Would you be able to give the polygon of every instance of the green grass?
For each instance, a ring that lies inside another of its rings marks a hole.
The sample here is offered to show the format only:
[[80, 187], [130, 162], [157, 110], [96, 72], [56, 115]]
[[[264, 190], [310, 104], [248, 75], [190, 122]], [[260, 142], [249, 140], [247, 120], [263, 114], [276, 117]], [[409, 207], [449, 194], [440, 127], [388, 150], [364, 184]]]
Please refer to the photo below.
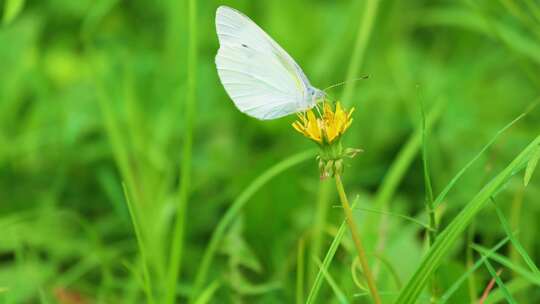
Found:
[[321, 88], [369, 74], [369, 79], [349, 82], [328, 91], [349, 107], [355, 106], [354, 121], [342, 144], [365, 151], [346, 163], [343, 178], [348, 197], [355, 198], [354, 215], [383, 303], [427, 303], [435, 296], [441, 303], [467, 303], [480, 297], [490, 279], [498, 281], [485, 302], [540, 303], [538, 268], [540, 263], [539, 212], [540, 109], [534, 106], [540, 98], [540, 5], [533, 0], [470, 1], [382, 1], [216, 1], [170, 0], [166, 1], [68, 0], [32, 1], [6, 0], [0, 4], [0, 259], [0, 303], [62, 303], [62, 296], [79, 297], [91, 303], [370, 303], [351, 239], [343, 223], [343, 213], [331, 183], [319, 181], [315, 146], [292, 129], [293, 116], [273, 121], [258, 121], [241, 114], [229, 99], [217, 77], [214, 60], [218, 45], [213, 18], [218, 5], [230, 5], [251, 17], [296, 59], [314, 86]]

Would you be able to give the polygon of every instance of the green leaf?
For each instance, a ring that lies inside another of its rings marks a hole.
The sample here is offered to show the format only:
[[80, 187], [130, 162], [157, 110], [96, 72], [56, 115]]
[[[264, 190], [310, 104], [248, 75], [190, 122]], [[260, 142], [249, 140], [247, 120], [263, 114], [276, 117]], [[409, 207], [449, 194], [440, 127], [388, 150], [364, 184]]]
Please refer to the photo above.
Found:
[[4, 26], [12, 22], [19, 14], [22, 10], [24, 6], [25, 2], [25, 0], [5, 0], [4, 9], [3, 22]]
[[528, 161], [532, 151], [540, 144], [540, 136], [538, 136], [501, 172], [488, 183], [462, 210], [439, 235], [437, 239], [425, 256], [414, 274], [401, 292], [395, 303], [404, 304], [412, 304], [416, 302], [426, 284], [440, 264], [443, 258], [450, 250], [455, 242], [470, 223], [476, 214], [485, 206], [488, 201], [519, 169]]
[[524, 184], [526, 187], [529, 183], [532, 177], [532, 175], [537, 165], [540, 158], [540, 144], [532, 157], [529, 161], [527, 165], [524, 177]]

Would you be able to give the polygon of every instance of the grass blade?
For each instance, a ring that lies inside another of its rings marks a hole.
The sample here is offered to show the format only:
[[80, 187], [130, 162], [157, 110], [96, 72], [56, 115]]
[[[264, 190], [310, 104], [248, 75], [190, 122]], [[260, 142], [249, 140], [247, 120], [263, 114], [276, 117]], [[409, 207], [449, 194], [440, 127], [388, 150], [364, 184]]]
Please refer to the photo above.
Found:
[[126, 187], [123, 183], [123, 187], [125, 198], [133, 225], [138, 246], [142, 261], [143, 269], [143, 285], [147, 299], [148, 303], [154, 303], [153, 289], [149, 271], [148, 262], [148, 256], [146, 252], [146, 247], [144, 241], [142, 237], [140, 224], [133, 205], [132, 204]]
[[203, 304], [210, 303], [213, 296], [220, 286], [220, 283], [217, 281], [215, 281], [209, 285], [201, 294], [197, 300], [196, 299], [195, 304]]
[[[513, 280], [506, 284], [507, 288], [511, 293], [516, 294], [525, 290], [531, 286], [530, 282], [526, 281], [521, 278], [517, 278]], [[499, 303], [504, 300], [505, 297], [500, 289], [499, 289], [492, 291], [485, 300], [483, 304], [486, 304]]]
[[525, 173], [524, 180], [524, 184], [526, 187], [529, 183], [532, 177], [532, 175], [537, 165], [540, 158], [540, 145], [539, 145], [534, 155], [528, 163], [527, 166]]
[[327, 281], [331, 287], [331, 288], [335, 294], [338, 299], [339, 303], [346, 304], [350, 303], [345, 295], [341, 290], [338, 285], [329, 273], [324, 267], [318, 259], [315, 259], [315, 261], [319, 267], [320, 270], [324, 277]]
[[461, 276], [454, 282], [440, 298], [438, 303], [443, 304], [447, 302], [451, 297], [472, 273], [480, 267], [484, 262], [484, 260], [488, 258], [499, 249], [507, 243], [511, 238], [507, 237], [498, 243], [493, 247], [484, 255], [471, 267]]
[[442, 258], [446, 255], [460, 235], [466, 228], [474, 217], [486, 204], [491, 197], [508, 181], [523, 164], [529, 160], [531, 153], [540, 142], [540, 136], [538, 136], [501, 172], [490, 181], [462, 210], [439, 235], [433, 246], [429, 250], [414, 274], [401, 292], [395, 303], [404, 304], [410, 304], [415, 303], [423, 289], [433, 273], [440, 264]]
[[[427, 136], [426, 117], [424, 104], [420, 95], [419, 99], [420, 103], [422, 122], [422, 155], [423, 167], [425, 190], [425, 205], [429, 220], [429, 225], [431, 229], [427, 231], [428, 241], [429, 246], [431, 247], [435, 241], [437, 234], [437, 224], [435, 212], [433, 191], [431, 181], [428, 159], [427, 146]], [[433, 274], [431, 284], [431, 290], [432, 302], [436, 301], [437, 297], [437, 279], [435, 274]]]
[[464, 167], [457, 173], [443, 190], [437, 197], [434, 203], [434, 207], [437, 207], [446, 197], [449, 192], [460, 179], [467, 170], [488, 150], [497, 140], [503, 133], [528, 114], [530, 110], [528, 110], [521, 114], [501, 129], [497, 132], [494, 136]]
[[219, 246], [224, 236], [226, 231], [231, 224], [245, 205], [256, 192], [272, 179], [286, 170], [309, 159], [314, 158], [316, 154], [316, 150], [309, 150], [291, 156], [276, 164], [257, 177], [233, 202], [221, 219], [213, 233], [204, 254], [196, 276], [193, 292], [189, 303], [193, 303], [194, 298], [197, 297], [199, 292], [205, 284], [212, 262]]
[[[519, 275], [523, 278], [526, 279], [533, 284], [540, 286], [540, 276], [534, 274], [520, 266], [514, 264], [510, 260], [503, 256], [494, 252], [490, 257], [493, 260], [506, 267], [510, 269]], [[487, 249], [481, 246], [477, 245], [472, 245], [473, 249], [474, 249], [480, 253], [485, 255]]]
[[178, 189], [178, 203], [174, 230], [172, 235], [173, 241], [169, 258], [169, 273], [167, 290], [166, 303], [174, 303], [178, 278], [181, 271], [182, 259], [184, 249], [185, 221], [185, 216], [190, 191], [192, 147], [193, 135], [193, 125], [195, 113], [197, 65], [197, 0], [188, 0], [188, 25], [189, 39], [187, 57], [188, 66], [187, 93], [185, 107], [185, 127], [182, 158], [180, 173], [180, 179]]
[[[313, 304], [317, 298], [322, 282], [324, 276], [323, 271], [328, 269], [339, 246], [345, 234], [347, 228], [345, 219], [340, 226], [327, 252], [317, 275], [308, 295], [307, 299], [306, 304]], [[357, 195], [352, 204], [352, 208], [354, 209], [358, 202], [359, 198]]]
[[499, 219], [505, 232], [511, 240], [512, 244], [516, 250], [521, 256], [532, 272], [539, 276], [540, 276], [540, 272], [538, 268], [535, 264], [531, 257], [529, 256], [524, 248], [517, 238], [514, 237], [510, 229], [510, 226], [504, 215], [500, 209], [495, 202], [494, 198], [491, 198], [496, 212]]
[[359, 26], [351, 60], [349, 64], [346, 79], [346, 81], [341, 98], [343, 104], [347, 105], [352, 96], [354, 85], [351, 81], [357, 77], [358, 73], [362, 66], [362, 63], [376, 17], [379, 3], [379, 0], [367, 0], [364, 7], [364, 13], [361, 19], [361, 22]]
[[507, 289], [505, 285], [500, 278], [500, 277], [495, 270], [491, 264], [488, 259], [484, 259], [484, 262], [487, 268], [491, 275], [495, 280], [497, 284], [502, 291], [505, 296], [506, 300], [511, 304], [516, 304], [516, 301], [515, 301], [510, 293]]
[[393, 216], [410, 222], [420, 226], [425, 229], [429, 231], [434, 229], [430, 227], [430, 226], [417, 219], [403, 214], [387, 211], [364, 207], [356, 207], [352, 210], [357, 210], [369, 212], [379, 214]]

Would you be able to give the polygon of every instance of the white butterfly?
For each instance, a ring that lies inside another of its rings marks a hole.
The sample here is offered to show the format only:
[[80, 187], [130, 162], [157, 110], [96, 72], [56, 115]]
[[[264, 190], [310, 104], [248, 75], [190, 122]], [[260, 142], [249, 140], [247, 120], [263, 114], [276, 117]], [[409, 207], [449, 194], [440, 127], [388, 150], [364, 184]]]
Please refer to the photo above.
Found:
[[324, 92], [312, 86], [302, 70], [289, 54], [284, 50], [267, 34], [250, 19], [239, 11], [225, 6], [220, 6], [216, 13], [216, 26], [220, 46], [215, 61], [220, 79], [227, 93], [241, 112], [262, 120], [276, 119], [300, 111], [305, 111], [315, 106], [316, 102], [325, 96]]

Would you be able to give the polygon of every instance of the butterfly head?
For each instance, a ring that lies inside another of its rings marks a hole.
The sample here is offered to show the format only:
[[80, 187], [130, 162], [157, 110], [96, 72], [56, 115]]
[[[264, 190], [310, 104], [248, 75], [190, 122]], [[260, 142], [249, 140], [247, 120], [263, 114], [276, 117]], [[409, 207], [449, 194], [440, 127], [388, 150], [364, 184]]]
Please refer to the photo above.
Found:
[[326, 97], [326, 93], [323, 91], [313, 87], [312, 87], [308, 89], [309, 93], [309, 98], [312, 104], [312, 105], [316, 105], [319, 102], [323, 102]]

